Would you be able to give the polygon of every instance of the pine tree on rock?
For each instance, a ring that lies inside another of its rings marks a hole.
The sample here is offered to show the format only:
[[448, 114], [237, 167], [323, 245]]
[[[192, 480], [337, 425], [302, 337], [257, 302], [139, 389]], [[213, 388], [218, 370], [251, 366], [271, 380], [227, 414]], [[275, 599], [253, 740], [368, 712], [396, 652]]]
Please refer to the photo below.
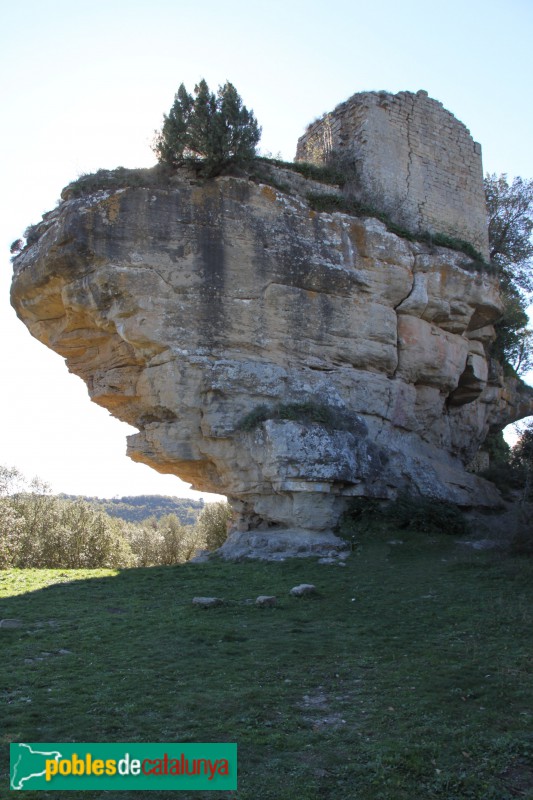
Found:
[[234, 86], [228, 82], [219, 88], [217, 95], [210, 91], [206, 81], [202, 80], [194, 89], [195, 98], [189, 94], [182, 83], [179, 88], [169, 114], [164, 116], [164, 124], [155, 141], [154, 149], [159, 161], [175, 168], [187, 163], [196, 163], [201, 165], [203, 173], [211, 177], [219, 174], [227, 165], [247, 163], [254, 158], [261, 131], [252, 111], [246, 108]]
[[193, 105], [193, 99], [187, 92], [183, 82], [179, 88], [168, 116], [164, 115], [164, 122], [162, 130], [157, 135], [154, 148], [159, 161], [173, 167], [177, 167], [184, 163], [184, 154], [187, 147], [189, 122]]

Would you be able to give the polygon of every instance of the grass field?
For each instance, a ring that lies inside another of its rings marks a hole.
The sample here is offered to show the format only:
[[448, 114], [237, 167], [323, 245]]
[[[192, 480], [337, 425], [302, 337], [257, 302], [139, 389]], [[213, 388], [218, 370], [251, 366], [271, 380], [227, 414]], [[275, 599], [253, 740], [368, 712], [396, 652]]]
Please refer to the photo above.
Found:
[[[7, 798], [9, 742], [115, 742], [233, 741], [239, 746], [239, 788], [237, 792], [148, 792], [148, 798], [237, 798], [241, 800], [504, 800], [533, 797], [532, 726], [533, 563], [528, 559], [469, 551], [449, 537], [398, 536], [402, 543], [389, 543], [390, 535], [366, 540], [344, 567], [323, 565], [304, 559], [281, 563], [201, 564], [119, 571], [8, 570], [0, 574], [0, 617], [21, 619], [22, 627], [0, 631], [1, 663], [0, 672], [2, 784]], [[193, 608], [191, 598], [197, 595], [217, 595], [229, 602], [210, 611]], [[292, 599], [288, 589], [300, 582], [315, 583], [320, 593], [315, 597]], [[25, 798], [89, 798], [89, 792], [25, 792]], [[277, 594], [277, 608], [258, 608], [252, 602], [258, 594]], [[117, 800], [140, 800], [141, 792], [117, 792]], [[109, 793], [90, 794], [90, 798], [113, 797]]]

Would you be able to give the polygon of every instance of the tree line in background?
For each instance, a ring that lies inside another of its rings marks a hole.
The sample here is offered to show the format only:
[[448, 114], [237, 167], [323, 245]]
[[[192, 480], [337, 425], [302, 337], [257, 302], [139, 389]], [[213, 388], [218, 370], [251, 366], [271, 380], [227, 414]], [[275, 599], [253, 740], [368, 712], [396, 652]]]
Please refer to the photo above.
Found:
[[118, 517], [128, 522], [141, 522], [153, 517], [157, 519], [172, 514], [176, 516], [182, 525], [194, 525], [205, 504], [202, 498], [198, 500], [156, 495], [125, 496], [108, 499], [86, 496], [81, 497], [74, 495], [61, 494], [60, 498], [68, 500], [84, 500], [104, 511], [111, 517]]
[[96, 504], [81, 498], [71, 499], [50, 494], [48, 487], [39, 480], [27, 481], [18, 470], [0, 467], [0, 568], [20, 567], [45, 568], [124, 568], [183, 563], [202, 550], [214, 551], [226, 540], [230, 510], [228, 503], [207, 503], [200, 512], [194, 525], [185, 525], [172, 513], [135, 523], [116, 517], [112, 517]]

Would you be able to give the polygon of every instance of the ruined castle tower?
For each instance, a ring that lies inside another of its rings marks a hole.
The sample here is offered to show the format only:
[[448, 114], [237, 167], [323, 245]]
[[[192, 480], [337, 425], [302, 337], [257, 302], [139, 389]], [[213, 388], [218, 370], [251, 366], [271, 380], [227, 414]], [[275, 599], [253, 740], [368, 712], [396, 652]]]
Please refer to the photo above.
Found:
[[298, 142], [296, 160], [324, 164], [335, 154], [345, 166], [352, 167], [355, 175], [352, 190], [359, 201], [386, 213], [392, 221], [416, 233], [442, 234], [470, 243], [484, 258], [488, 260], [488, 236], [480, 144], [474, 141], [468, 129], [438, 102], [421, 89], [416, 94], [404, 91], [394, 95], [386, 92], [371, 92], [357, 93], [312, 124]]

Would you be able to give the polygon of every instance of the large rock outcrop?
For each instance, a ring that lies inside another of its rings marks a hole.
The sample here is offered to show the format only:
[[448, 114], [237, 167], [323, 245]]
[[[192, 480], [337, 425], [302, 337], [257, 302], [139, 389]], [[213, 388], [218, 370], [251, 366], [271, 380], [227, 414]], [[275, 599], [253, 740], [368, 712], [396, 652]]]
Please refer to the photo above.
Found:
[[[493, 486], [465, 470], [492, 426], [532, 413], [532, 398], [490, 373], [486, 350], [502, 308], [495, 277], [472, 269], [465, 254], [401, 239], [376, 219], [313, 211], [300, 191], [287, 192], [246, 178], [223, 177], [203, 182], [184, 170], [162, 186], [95, 189], [80, 197], [69, 196], [45, 218], [14, 263], [12, 304], [33, 335], [66, 359], [69, 370], [85, 379], [91, 399], [140, 431], [128, 439], [128, 456], [189, 482], [195, 488], [227, 495], [236, 511], [235, 537], [242, 551], [246, 530], [280, 548], [286, 538], [310, 552], [337, 547], [331, 531], [352, 496], [391, 498], [402, 488], [467, 506], [497, 503]], [[288, 176], [279, 171], [277, 182], [285, 183]]]

